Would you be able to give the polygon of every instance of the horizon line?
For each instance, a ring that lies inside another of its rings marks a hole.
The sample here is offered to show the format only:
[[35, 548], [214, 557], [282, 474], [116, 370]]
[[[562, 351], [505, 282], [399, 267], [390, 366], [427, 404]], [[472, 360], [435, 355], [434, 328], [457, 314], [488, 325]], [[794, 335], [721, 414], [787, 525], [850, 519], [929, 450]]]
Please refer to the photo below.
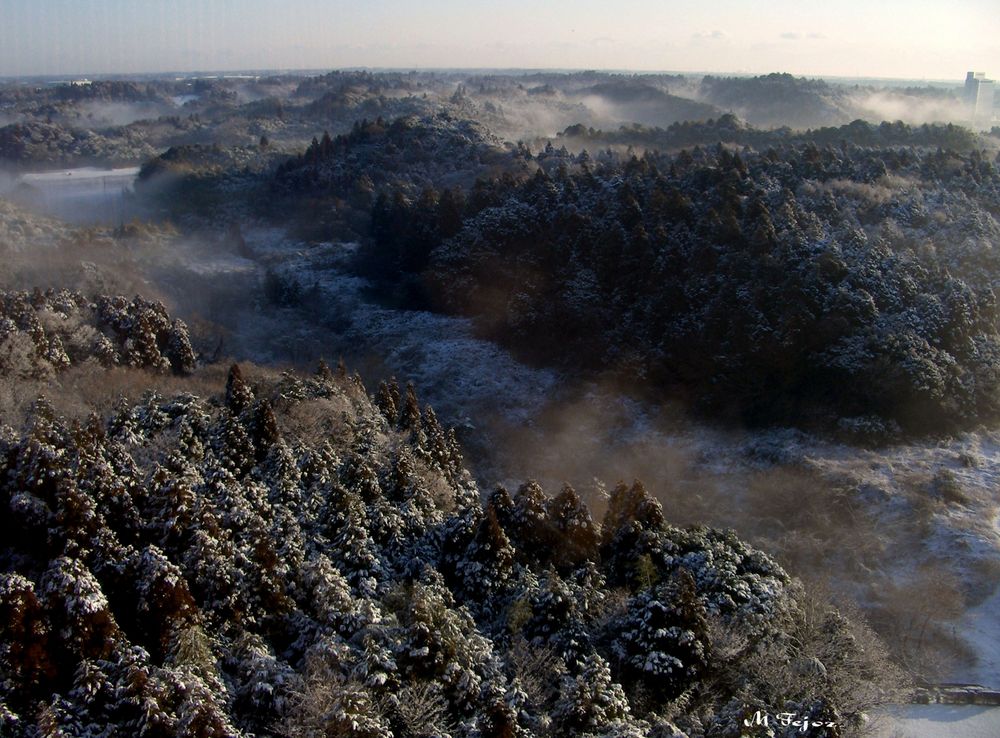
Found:
[[107, 79], [137, 77], [167, 78], [176, 76], [177, 80], [191, 78], [211, 78], [245, 76], [273, 76], [286, 74], [298, 76], [319, 75], [335, 72], [410, 73], [481, 73], [508, 74], [514, 76], [544, 73], [569, 75], [586, 73], [643, 76], [663, 75], [680, 76], [762, 77], [787, 74], [798, 79], [916, 82], [964, 85], [964, 76], [951, 78], [907, 77], [829, 74], [799, 74], [788, 71], [752, 72], [748, 71], [723, 71], [580, 67], [487, 67], [403, 66], [359, 66], [300, 68], [291, 67], [170, 70], [123, 72], [70, 72], [10, 75], [0, 75], [1, 81], [79, 81], [90, 77]]

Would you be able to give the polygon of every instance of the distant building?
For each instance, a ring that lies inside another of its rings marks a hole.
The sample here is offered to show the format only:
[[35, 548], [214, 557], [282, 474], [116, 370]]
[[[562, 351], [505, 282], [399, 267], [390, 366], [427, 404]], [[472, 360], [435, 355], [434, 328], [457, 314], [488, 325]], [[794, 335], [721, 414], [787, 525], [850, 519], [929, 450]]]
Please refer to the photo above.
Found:
[[965, 101], [970, 113], [971, 119], [974, 124], [990, 124], [994, 117], [994, 103], [995, 81], [986, 78], [985, 73], [971, 71], [967, 73], [964, 92]]

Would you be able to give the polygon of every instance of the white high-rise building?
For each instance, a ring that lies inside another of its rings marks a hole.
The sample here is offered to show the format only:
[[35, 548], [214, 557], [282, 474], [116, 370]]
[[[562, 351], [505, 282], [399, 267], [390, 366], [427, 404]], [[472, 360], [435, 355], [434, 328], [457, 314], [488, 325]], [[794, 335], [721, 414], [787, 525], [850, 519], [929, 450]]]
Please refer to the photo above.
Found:
[[985, 73], [971, 71], [967, 73], [964, 92], [965, 99], [973, 124], [988, 125], [992, 123], [994, 116], [994, 104], [995, 82], [986, 78]]

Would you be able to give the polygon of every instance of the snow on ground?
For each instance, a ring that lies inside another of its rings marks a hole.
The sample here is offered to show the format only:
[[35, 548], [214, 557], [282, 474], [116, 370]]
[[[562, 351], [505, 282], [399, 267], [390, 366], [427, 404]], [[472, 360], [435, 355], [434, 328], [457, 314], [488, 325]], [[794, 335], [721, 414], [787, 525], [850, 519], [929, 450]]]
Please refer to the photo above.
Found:
[[[1000, 587], [990, 597], [980, 604], [967, 610], [959, 621], [958, 628], [977, 654], [978, 661], [968, 673], [952, 675], [958, 681], [965, 681], [995, 688], [1000, 687]], [[1000, 736], [1000, 729], [993, 735]]]
[[139, 167], [114, 168], [106, 169], [95, 167], [80, 167], [82, 168], [62, 169], [49, 171], [26, 173], [20, 179], [26, 183], [38, 186], [44, 184], [70, 184], [81, 181], [104, 180], [120, 180], [131, 187], [132, 182], [139, 172]]
[[330, 350], [326, 355], [368, 355], [377, 358], [384, 368], [383, 374], [395, 374], [401, 382], [411, 381], [418, 387], [421, 398], [458, 426], [468, 425], [469, 409], [490, 408], [509, 422], [526, 423], [557, 387], [558, 375], [553, 371], [528, 367], [514, 360], [509, 353], [491, 342], [474, 337], [471, 321], [417, 310], [403, 310], [378, 306], [366, 293], [368, 281], [345, 273], [342, 262], [353, 250], [354, 244], [324, 244], [292, 251], [263, 247], [254, 236], [247, 240], [253, 249], [281, 273], [296, 278], [304, 289], [318, 288], [323, 312], [319, 320], [329, 330]]
[[896, 706], [887, 711], [886, 716], [888, 720], [881, 733], [879, 738], [997, 738], [1000, 734], [1000, 707], [989, 707], [970, 705], [956, 705], [933, 704]]
[[[896, 524], [913, 524], [913, 517], [924, 514], [928, 519], [919, 550], [886, 562], [886, 570], [902, 576], [923, 560], [934, 559], [945, 564], [951, 573], [966, 586], [968, 609], [951, 625], [975, 653], [976, 662], [958, 666], [946, 677], [950, 681], [979, 684], [1000, 689], [1000, 528], [997, 521], [1000, 508], [1000, 446], [996, 432], [981, 431], [942, 441], [907, 444], [879, 450], [864, 450], [818, 444], [806, 452], [810, 463], [830, 477], [849, 476], [872, 493], [872, 510], [880, 517], [888, 534]], [[935, 482], [942, 479], [955, 491], [942, 493], [936, 491]]]
[[221, 277], [226, 275], [245, 274], [255, 273], [258, 268], [256, 263], [251, 260], [233, 254], [221, 253], [214, 254], [204, 254], [197, 258], [186, 262], [185, 266], [188, 271], [200, 276], [210, 276]]

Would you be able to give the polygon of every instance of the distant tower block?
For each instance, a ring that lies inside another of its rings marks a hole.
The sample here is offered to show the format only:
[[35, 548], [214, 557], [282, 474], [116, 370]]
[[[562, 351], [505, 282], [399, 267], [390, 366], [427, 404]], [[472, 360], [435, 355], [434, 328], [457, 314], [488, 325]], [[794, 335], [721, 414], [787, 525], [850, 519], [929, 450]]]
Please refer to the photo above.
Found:
[[995, 81], [986, 78], [985, 73], [971, 71], [967, 73], [964, 91], [965, 102], [969, 111], [971, 120], [974, 125], [990, 125], [994, 118], [994, 105]]

